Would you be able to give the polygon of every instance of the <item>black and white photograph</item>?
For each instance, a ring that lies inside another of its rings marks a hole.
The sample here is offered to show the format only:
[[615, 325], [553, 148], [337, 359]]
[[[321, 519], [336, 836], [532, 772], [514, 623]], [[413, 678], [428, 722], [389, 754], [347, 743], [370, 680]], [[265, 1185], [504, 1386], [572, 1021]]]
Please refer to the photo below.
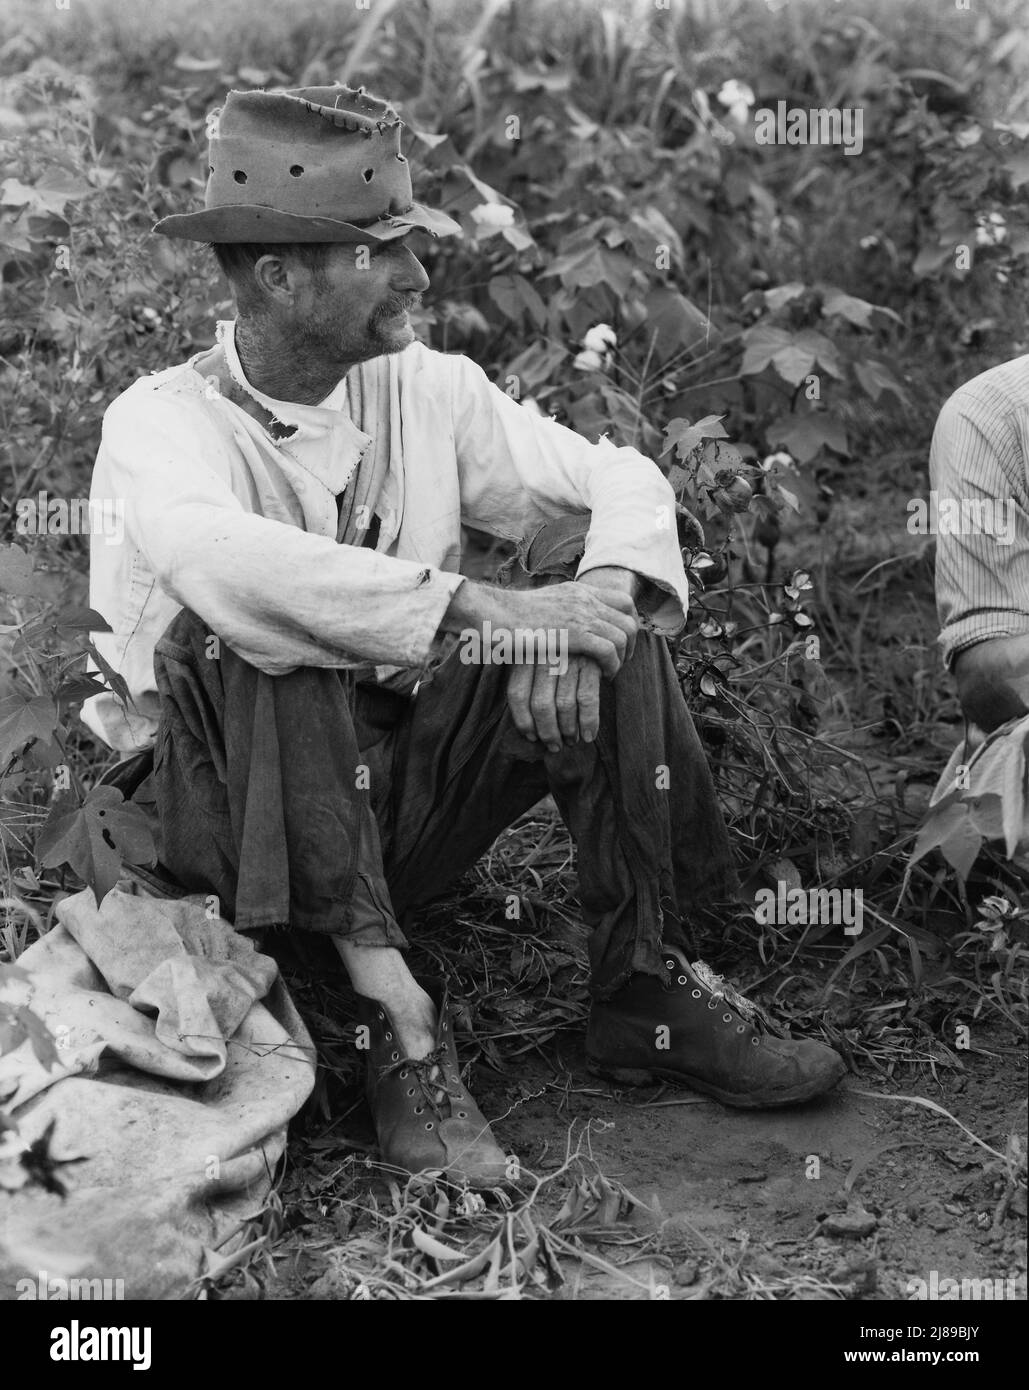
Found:
[[[1026, 1287], [1026, 1039], [1029, 998], [1029, 13], [1023, 0], [106, 0], [0, 0], [0, 1287], [8, 1355], [45, 1374], [66, 1361], [114, 1371], [261, 1374], [265, 1338], [296, 1355], [335, 1315], [289, 1303], [687, 1302], [718, 1306], [700, 1365], [831, 1374], [852, 1365], [969, 1363], [1007, 1373]], [[182, 1307], [215, 1301], [274, 1305], [258, 1315]], [[759, 1309], [817, 1301], [802, 1323]]]

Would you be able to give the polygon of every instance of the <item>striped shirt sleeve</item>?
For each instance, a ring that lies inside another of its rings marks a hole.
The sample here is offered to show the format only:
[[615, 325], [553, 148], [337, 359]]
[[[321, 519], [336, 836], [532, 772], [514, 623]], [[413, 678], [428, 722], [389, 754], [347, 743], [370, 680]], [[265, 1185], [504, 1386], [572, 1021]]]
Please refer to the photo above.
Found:
[[961, 651], [986, 639], [1029, 633], [1029, 354], [988, 371], [960, 388], [944, 405], [934, 430], [930, 458], [931, 495], [936, 509], [936, 597], [941, 630], [939, 641], [947, 669]]

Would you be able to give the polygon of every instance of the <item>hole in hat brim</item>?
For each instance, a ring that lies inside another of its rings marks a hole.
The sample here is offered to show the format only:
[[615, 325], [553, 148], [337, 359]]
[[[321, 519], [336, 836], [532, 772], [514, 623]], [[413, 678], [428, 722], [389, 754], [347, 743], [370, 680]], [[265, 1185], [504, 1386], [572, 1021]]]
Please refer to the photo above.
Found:
[[304, 167], [299, 165], [294, 165], [290, 167], [289, 173], [292, 177], [300, 177], [304, 172]]
[[363, 171], [362, 176], [365, 182], [371, 182], [375, 172], [373, 168], [369, 168]]
[[233, 176], [234, 180], [238, 183], [243, 184], [247, 183], [247, 176], [245, 172], [241, 170], [235, 170]]

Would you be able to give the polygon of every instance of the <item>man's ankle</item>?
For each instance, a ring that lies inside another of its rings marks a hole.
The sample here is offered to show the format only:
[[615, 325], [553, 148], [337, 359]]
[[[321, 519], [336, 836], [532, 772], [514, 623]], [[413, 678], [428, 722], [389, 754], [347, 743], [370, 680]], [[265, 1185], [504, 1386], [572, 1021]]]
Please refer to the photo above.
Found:
[[404, 996], [399, 999], [394, 996], [377, 1000], [387, 1012], [394, 1026], [403, 1051], [406, 1056], [416, 1059], [428, 1055], [436, 1047], [438, 1018], [436, 1009], [430, 997], [415, 983], [415, 993], [409, 994], [405, 991]]
[[393, 948], [360, 946], [338, 936], [334, 941], [357, 993], [380, 1004], [387, 1012], [406, 1055], [417, 1058], [431, 1052], [436, 1045], [437, 1021], [436, 1008], [430, 996], [415, 980], [400, 952]]

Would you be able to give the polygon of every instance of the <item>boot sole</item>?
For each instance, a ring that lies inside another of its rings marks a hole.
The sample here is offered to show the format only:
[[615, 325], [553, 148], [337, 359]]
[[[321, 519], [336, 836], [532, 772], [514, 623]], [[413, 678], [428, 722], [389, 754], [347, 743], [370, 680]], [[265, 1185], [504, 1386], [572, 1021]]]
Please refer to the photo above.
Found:
[[587, 1060], [587, 1070], [593, 1075], [625, 1085], [638, 1087], [652, 1084], [657, 1080], [670, 1081], [712, 1097], [728, 1107], [744, 1109], [760, 1109], [777, 1108], [805, 1102], [828, 1092], [841, 1080], [845, 1069], [827, 1083], [813, 1080], [779, 1093], [772, 1098], [725, 1091], [707, 1082], [684, 1073], [665, 1070], [607, 1066]]

